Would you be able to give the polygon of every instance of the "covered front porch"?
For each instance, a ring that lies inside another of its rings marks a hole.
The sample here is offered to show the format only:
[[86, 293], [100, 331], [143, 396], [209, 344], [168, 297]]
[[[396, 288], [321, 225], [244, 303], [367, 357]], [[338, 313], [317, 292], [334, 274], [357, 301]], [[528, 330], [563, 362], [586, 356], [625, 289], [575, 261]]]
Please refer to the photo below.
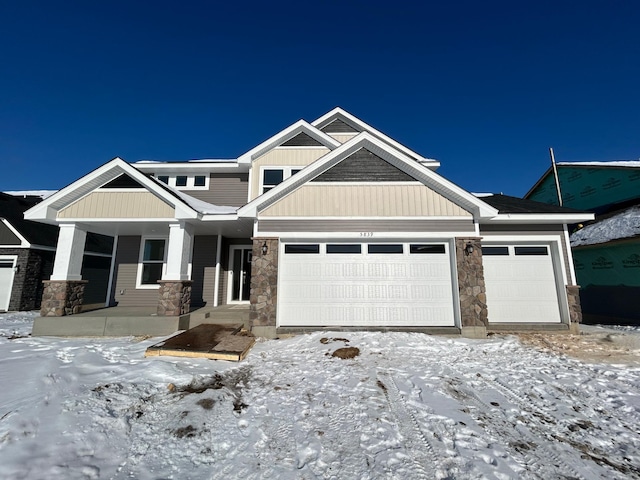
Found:
[[229, 304], [215, 307], [207, 306], [195, 309], [186, 314], [175, 316], [158, 315], [154, 307], [132, 307], [116, 306], [78, 313], [74, 315], [59, 317], [39, 317], [35, 319], [32, 334], [38, 336], [165, 336], [180, 330], [186, 330], [204, 323], [223, 324], [242, 324], [245, 329], [249, 329], [249, 304]]

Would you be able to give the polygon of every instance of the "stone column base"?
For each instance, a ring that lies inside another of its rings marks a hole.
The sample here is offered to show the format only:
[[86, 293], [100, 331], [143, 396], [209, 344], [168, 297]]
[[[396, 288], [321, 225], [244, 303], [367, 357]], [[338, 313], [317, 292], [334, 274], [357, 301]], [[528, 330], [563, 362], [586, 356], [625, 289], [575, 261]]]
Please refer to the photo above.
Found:
[[569, 311], [570, 324], [578, 324], [582, 322], [582, 313], [579, 292], [581, 286], [575, 285], [567, 285], [566, 288]]
[[159, 293], [159, 299], [156, 313], [160, 316], [178, 316], [186, 314], [190, 312], [192, 281], [161, 280], [157, 282], [160, 284]]
[[88, 281], [84, 280], [49, 280], [43, 281], [44, 287], [41, 304], [41, 317], [56, 317], [76, 314], [81, 312], [84, 295], [84, 289]]
[[476, 339], [485, 339], [487, 336], [487, 328], [483, 326], [462, 326], [461, 329], [461, 336], [465, 338]]

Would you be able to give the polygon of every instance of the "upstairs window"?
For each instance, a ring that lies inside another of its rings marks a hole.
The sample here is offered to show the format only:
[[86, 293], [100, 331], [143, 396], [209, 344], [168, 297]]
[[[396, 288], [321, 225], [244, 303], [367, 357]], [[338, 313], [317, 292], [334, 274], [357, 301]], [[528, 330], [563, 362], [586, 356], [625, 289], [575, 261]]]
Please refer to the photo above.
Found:
[[156, 175], [156, 178], [160, 181], [172, 187], [182, 190], [205, 190], [209, 188], [209, 175]]
[[265, 193], [267, 192], [287, 179], [291, 176], [301, 171], [303, 167], [298, 166], [296, 167], [266, 167], [262, 169], [261, 184], [261, 193]]

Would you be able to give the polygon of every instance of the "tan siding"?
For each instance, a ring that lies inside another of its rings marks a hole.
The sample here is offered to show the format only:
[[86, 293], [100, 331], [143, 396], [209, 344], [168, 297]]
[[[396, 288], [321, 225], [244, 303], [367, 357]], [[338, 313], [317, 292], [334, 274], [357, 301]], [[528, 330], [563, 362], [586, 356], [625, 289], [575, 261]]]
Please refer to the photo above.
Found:
[[329, 133], [328, 135], [335, 139], [336, 140], [341, 143], [346, 143], [344, 142], [351, 140], [355, 135], [356, 137], [357, 133], [352, 134], [336, 133]]
[[312, 148], [286, 148], [274, 149], [255, 160], [252, 164], [251, 199], [255, 198], [259, 194], [260, 176], [261, 174], [260, 169], [264, 166], [307, 166], [331, 151], [327, 148], [314, 147]]
[[139, 253], [141, 238], [140, 236], [119, 236], [116, 255], [114, 276], [115, 280], [114, 284], [115, 286], [111, 302], [112, 305], [115, 301], [119, 306], [157, 306], [159, 294], [158, 289], [136, 289], [136, 282], [138, 267]]
[[258, 226], [259, 232], [268, 232], [284, 234], [290, 232], [416, 232], [449, 234], [453, 232], [467, 232], [471, 234], [475, 232], [475, 228], [472, 217], [450, 220], [439, 219], [429, 220], [354, 220], [348, 219], [332, 220], [318, 220], [310, 219], [300, 220], [296, 219], [276, 220], [265, 219], [260, 221]]
[[176, 215], [172, 207], [149, 192], [119, 192], [95, 191], [59, 211], [58, 218], [172, 218]]
[[400, 185], [368, 184], [358, 185], [316, 184], [304, 186], [277, 202], [260, 213], [260, 217], [277, 216], [294, 216], [298, 217], [315, 216], [380, 216], [471, 216], [471, 214], [436, 192], [423, 185], [407, 184]]
[[228, 174], [211, 174], [209, 184], [209, 190], [184, 190], [184, 193], [201, 200], [215, 205], [234, 206], [242, 206], [247, 203], [248, 185], [248, 173], [230, 173]]

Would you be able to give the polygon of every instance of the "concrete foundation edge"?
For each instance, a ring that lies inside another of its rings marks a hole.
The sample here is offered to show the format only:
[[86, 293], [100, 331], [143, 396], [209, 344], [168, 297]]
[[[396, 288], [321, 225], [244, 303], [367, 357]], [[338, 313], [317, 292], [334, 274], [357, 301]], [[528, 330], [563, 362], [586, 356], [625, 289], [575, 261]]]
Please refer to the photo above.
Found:
[[483, 339], [487, 337], [487, 328], [483, 326], [462, 326], [461, 329], [461, 336], [465, 338], [478, 339]]
[[277, 338], [277, 330], [275, 326], [252, 326], [251, 332], [257, 337], [261, 337], [271, 339]]
[[145, 317], [92, 317], [67, 316], [63, 317], [36, 317], [32, 331], [33, 336], [93, 337], [100, 336], [162, 336], [172, 334], [180, 329], [180, 317], [155, 317], [151, 318]]

